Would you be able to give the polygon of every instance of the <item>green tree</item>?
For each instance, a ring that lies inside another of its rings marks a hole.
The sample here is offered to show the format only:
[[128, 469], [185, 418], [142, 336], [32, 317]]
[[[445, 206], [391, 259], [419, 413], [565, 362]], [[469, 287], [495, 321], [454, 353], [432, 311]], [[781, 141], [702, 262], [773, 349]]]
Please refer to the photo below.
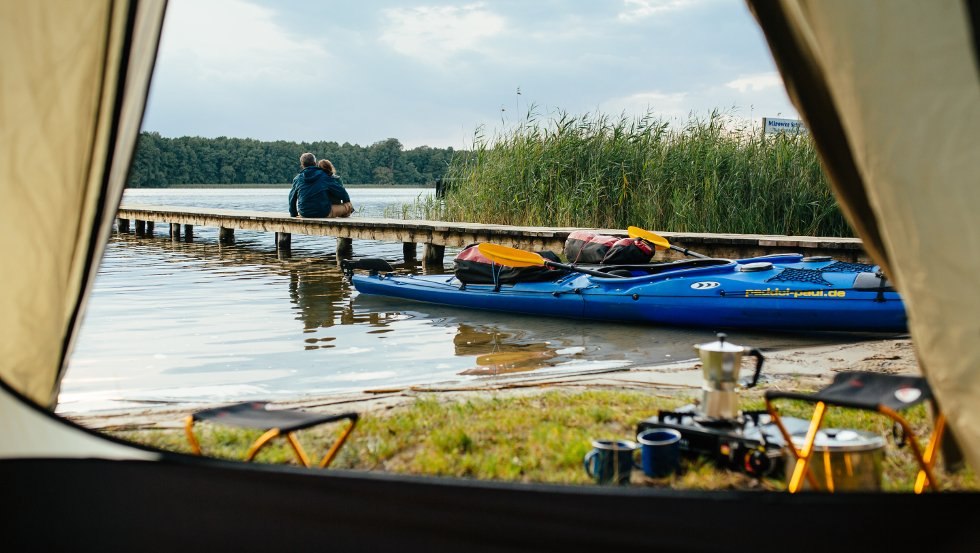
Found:
[[164, 138], [158, 132], [144, 132], [140, 134], [128, 182], [129, 187], [164, 187], [174, 184], [228, 184], [245, 183], [266, 184], [290, 182], [298, 171], [298, 158], [301, 153], [309, 151], [321, 158], [330, 159], [346, 183], [411, 184], [431, 183], [443, 175], [455, 153], [452, 148], [443, 149], [424, 146], [405, 152], [399, 140], [391, 138], [366, 147], [346, 142], [322, 141], [303, 143], [284, 141], [265, 142], [252, 139], [221, 137], [214, 138], [192, 137]]

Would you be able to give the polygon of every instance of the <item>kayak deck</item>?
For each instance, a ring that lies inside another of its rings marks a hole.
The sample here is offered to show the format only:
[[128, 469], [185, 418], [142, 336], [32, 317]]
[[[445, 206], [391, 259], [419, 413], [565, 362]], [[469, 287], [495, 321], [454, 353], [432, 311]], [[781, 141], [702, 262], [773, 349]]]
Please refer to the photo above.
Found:
[[871, 266], [838, 262], [831, 260], [807, 261], [799, 255], [784, 255], [742, 260], [714, 260], [702, 259], [653, 265], [615, 266], [602, 269], [632, 276], [601, 277], [572, 272], [558, 275], [554, 280], [508, 284], [461, 283], [454, 275], [397, 275], [374, 270], [371, 275], [351, 274], [351, 282], [360, 293], [474, 309], [593, 320], [720, 328], [735, 328], [903, 332], [907, 328], [903, 302], [882, 277], [866, 270]]

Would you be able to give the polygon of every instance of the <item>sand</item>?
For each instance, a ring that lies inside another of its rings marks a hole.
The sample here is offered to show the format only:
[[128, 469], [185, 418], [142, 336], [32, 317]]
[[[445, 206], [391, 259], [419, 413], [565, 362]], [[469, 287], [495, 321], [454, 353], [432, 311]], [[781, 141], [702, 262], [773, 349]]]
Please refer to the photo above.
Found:
[[[505, 375], [485, 377], [462, 385], [456, 384], [397, 387], [275, 402], [273, 407], [298, 408], [321, 412], [357, 411], [362, 414], [383, 412], [410, 403], [421, 397], [436, 397], [449, 401], [475, 397], [543, 393], [548, 391], [597, 389], [616, 390], [644, 390], [654, 394], [698, 397], [702, 381], [700, 362], [686, 361], [671, 364], [569, 374], [510, 373]], [[762, 377], [756, 389], [813, 390], [829, 383], [835, 373], [844, 370], [865, 370], [893, 374], [919, 375], [920, 371], [911, 340], [907, 337], [835, 345], [772, 351], [766, 351]], [[89, 428], [100, 430], [144, 430], [182, 427], [187, 413], [209, 405], [186, 406], [176, 407], [157, 406], [149, 408], [72, 415], [66, 414], [67, 418]], [[749, 375], [755, 359], [747, 358], [744, 362], [742, 376]]]

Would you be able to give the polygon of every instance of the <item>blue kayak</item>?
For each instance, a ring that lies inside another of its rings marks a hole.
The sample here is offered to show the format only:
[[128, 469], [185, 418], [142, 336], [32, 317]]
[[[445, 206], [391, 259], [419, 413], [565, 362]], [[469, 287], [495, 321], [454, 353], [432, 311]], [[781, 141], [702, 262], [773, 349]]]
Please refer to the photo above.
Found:
[[[464, 284], [453, 275], [397, 275], [386, 270], [384, 260], [359, 260], [348, 266], [348, 274], [358, 293], [426, 302], [463, 308], [602, 321], [630, 322], [697, 327], [796, 330], [903, 332], [907, 329], [906, 314], [901, 298], [875, 266], [836, 261], [827, 257], [804, 257], [797, 253], [737, 260], [701, 259], [647, 265], [589, 266], [609, 277], [575, 272], [559, 272], [553, 280], [507, 284]], [[358, 269], [368, 269], [370, 274], [354, 273]]]

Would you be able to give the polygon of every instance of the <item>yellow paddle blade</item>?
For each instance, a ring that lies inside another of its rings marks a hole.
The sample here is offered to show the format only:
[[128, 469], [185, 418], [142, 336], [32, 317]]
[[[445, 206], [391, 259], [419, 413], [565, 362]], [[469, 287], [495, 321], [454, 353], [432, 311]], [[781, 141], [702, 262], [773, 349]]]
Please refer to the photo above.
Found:
[[545, 266], [545, 259], [540, 255], [535, 253], [499, 245], [487, 243], [482, 243], [478, 245], [479, 252], [492, 261], [501, 265], [513, 267]]
[[650, 231], [639, 228], [631, 225], [628, 229], [628, 234], [630, 238], [640, 238], [652, 243], [660, 249], [664, 250], [668, 249], [672, 246], [667, 239]]

